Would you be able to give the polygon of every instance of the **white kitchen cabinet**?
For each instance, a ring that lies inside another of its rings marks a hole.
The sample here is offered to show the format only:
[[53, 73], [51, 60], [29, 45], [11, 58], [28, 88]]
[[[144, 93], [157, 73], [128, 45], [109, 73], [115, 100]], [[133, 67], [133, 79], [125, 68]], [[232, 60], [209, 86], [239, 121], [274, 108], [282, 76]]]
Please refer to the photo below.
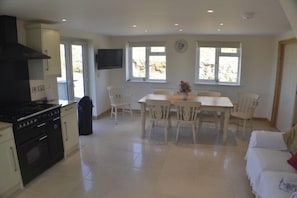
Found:
[[10, 127], [2, 128], [0, 131], [0, 168], [0, 197], [6, 197], [10, 195], [14, 192], [23, 187], [20, 170], [17, 156], [15, 143], [13, 133], [11, 125]]
[[79, 147], [79, 132], [78, 127], [77, 110], [76, 103], [71, 103], [71, 104], [64, 106], [62, 106], [61, 111], [61, 125], [63, 137], [64, 149], [64, 155], [65, 157], [69, 156], [72, 152], [76, 151]]
[[35, 61], [31, 63], [38, 64], [42, 64], [44, 71], [44, 75], [51, 76], [61, 76], [60, 52], [60, 35], [59, 31], [48, 25], [42, 24], [31, 24], [26, 27], [27, 41], [27, 45], [32, 48], [39, 51], [44, 53], [51, 57], [50, 59], [36, 60]]

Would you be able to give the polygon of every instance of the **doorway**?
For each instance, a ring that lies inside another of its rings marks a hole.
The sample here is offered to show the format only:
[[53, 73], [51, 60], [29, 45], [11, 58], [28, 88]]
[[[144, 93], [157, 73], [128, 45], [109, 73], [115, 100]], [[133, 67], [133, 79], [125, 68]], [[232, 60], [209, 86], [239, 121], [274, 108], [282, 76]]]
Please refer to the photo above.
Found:
[[278, 128], [279, 130], [284, 131], [290, 128], [296, 122], [295, 120], [297, 115], [295, 110], [296, 108], [296, 101], [297, 97], [296, 96], [297, 80], [296, 76], [297, 72], [297, 66], [296, 68], [297, 62], [296, 58], [297, 46], [297, 39], [293, 38], [295, 39], [290, 39], [279, 42], [278, 53], [278, 59], [276, 75], [275, 93], [274, 97], [272, 113], [271, 121], [271, 125]]
[[60, 44], [61, 64], [61, 77], [58, 78], [58, 92], [60, 100], [66, 100], [77, 101], [85, 95], [86, 95], [87, 86], [86, 81], [87, 77], [86, 68], [86, 50], [87, 46], [85, 41], [79, 40], [72, 40], [62, 39]]

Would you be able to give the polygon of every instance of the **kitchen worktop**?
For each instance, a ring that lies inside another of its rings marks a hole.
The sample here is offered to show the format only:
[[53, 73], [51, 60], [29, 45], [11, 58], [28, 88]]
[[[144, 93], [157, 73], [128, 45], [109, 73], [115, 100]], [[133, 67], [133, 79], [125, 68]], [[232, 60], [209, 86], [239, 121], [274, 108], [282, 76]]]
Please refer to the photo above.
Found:
[[68, 100], [49, 100], [45, 102], [46, 101], [42, 101], [44, 104], [44, 102], [49, 104], [57, 104], [63, 106], [61, 107], [67, 106], [71, 104], [76, 103], [76, 101]]
[[12, 126], [12, 124], [10, 123], [4, 122], [0, 122], [0, 130], [2, 130]]

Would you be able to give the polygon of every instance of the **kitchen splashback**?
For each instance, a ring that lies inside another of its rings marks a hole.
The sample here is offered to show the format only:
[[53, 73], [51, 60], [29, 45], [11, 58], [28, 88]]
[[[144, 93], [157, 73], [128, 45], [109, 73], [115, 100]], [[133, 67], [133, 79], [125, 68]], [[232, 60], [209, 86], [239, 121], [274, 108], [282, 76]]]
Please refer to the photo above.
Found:
[[0, 61], [0, 88], [1, 92], [0, 101], [0, 105], [5, 105], [15, 103], [19, 103], [31, 101], [30, 90], [29, 76], [28, 67], [27, 61], [22, 61], [16, 60], [14, 61]]

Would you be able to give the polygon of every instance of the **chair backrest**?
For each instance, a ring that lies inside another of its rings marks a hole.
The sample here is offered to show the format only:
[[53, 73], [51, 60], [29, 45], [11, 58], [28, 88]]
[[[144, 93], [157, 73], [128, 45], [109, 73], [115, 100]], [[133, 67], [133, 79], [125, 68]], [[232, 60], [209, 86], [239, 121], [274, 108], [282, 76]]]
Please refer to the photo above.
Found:
[[259, 101], [260, 96], [258, 94], [245, 92], [239, 92], [237, 95], [237, 103], [233, 106], [235, 107], [234, 111], [244, 113], [250, 117], [250, 118], [252, 117], [257, 106]]
[[221, 96], [221, 92], [213, 91], [201, 91], [203, 92], [198, 92], [198, 96], [209, 96], [220, 97]]
[[109, 96], [110, 102], [111, 104], [115, 104], [121, 102], [125, 100], [126, 101], [127, 99], [124, 93], [125, 93], [125, 92], [124, 88], [120, 87], [108, 86], [107, 89]]
[[171, 90], [167, 89], [156, 89], [152, 92], [155, 94], [166, 95], [172, 95], [175, 93]]
[[196, 121], [197, 119], [197, 118], [201, 104], [200, 102], [182, 101], [177, 101], [175, 104], [177, 116], [177, 120], [180, 121], [189, 121], [187, 122]]
[[168, 120], [169, 118], [170, 108], [171, 104], [170, 101], [152, 100], [146, 100], [146, 105], [149, 111], [149, 113], [150, 119], [159, 120]]

